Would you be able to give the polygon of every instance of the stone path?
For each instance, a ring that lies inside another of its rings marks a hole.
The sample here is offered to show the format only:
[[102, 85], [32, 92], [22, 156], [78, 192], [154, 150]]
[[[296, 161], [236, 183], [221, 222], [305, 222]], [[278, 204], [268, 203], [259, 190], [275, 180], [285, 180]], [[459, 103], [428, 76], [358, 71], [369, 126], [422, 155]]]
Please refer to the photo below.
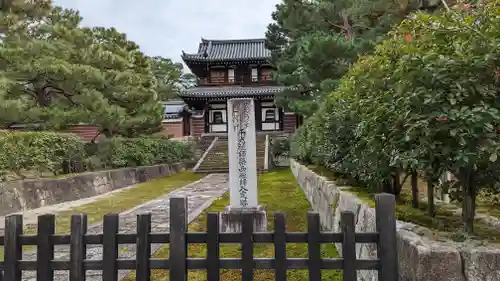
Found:
[[[211, 205], [213, 201], [222, 196], [228, 189], [228, 176], [225, 174], [211, 174], [199, 181], [187, 185], [168, 194], [124, 212], [120, 214], [120, 233], [132, 233], [136, 232], [136, 219], [137, 214], [152, 213], [152, 232], [169, 232], [169, 199], [172, 197], [178, 197], [185, 196], [188, 200], [188, 218], [189, 222], [196, 218], [202, 212]], [[98, 260], [102, 259], [102, 246], [96, 245], [89, 245], [87, 248], [87, 259], [92, 260]], [[135, 256], [135, 245], [121, 245], [119, 252], [119, 258], [124, 259], [133, 259]], [[69, 244], [55, 247], [55, 260], [69, 260]], [[87, 281], [102, 281], [101, 271], [87, 271]], [[54, 281], [65, 281], [69, 280], [69, 271], [55, 271], [55, 276]], [[31, 249], [23, 253], [23, 260], [36, 260], [36, 249]], [[23, 271], [23, 280], [30, 281], [36, 281], [36, 271]], [[89, 234], [95, 234], [102, 233], [102, 223], [89, 226], [88, 231]], [[154, 243], [151, 247], [152, 254], [163, 245]], [[121, 269], [119, 275], [120, 279], [124, 278], [129, 272]]]
[[[16, 214], [23, 214], [23, 222], [25, 226], [30, 225], [36, 225], [38, 216], [44, 214], [55, 214], [75, 208], [84, 205], [90, 204], [102, 199], [125, 191], [129, 189], [137, 188], [137, 185], [131, 185], [131, 186], [108, 192], [100, 195], [62, 203], [52, 205], [17, 213]], [[0, 235], [4, 235], [5, 221], [5, 217], [0, 216]]]

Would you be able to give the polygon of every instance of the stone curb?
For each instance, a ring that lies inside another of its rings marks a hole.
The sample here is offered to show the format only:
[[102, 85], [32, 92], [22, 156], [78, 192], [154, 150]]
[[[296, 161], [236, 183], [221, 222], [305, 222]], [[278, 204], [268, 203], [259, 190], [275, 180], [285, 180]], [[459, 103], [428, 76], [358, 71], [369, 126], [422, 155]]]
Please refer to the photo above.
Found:
[[[500, 281], [500, 246], [494, 245], [476, 246], [469, 242], [461, 243], [450, 241], [437, 241], [431, 237], [427, 237], [425, 233], [433, 233], [429, 229], [407, 222], [397, 221], [397, 230], [400, 281]], [[322, 226], [331, 231], [338, 231], [340, 219], [340, 212], [348, 210], [353, 211], [356, 215], [356, 231], [370, 232], [375, 230], [375, 210], [364, 203], [352, 193], [346, 191], [344, 187], [338, 187], [332, 182], [316, 174], [311, 170], [291, 159], [290, 167], [299, 185], [304, 191], [314, 210], [320, 214]], [[376, 258], [376, 246], [369, 244], [360, 244], [356, 246], [358, 258], [369, 259]], [[358, 276], [358, 281], [373, 281], [378, 279], [375, 272], [362, 270]]]

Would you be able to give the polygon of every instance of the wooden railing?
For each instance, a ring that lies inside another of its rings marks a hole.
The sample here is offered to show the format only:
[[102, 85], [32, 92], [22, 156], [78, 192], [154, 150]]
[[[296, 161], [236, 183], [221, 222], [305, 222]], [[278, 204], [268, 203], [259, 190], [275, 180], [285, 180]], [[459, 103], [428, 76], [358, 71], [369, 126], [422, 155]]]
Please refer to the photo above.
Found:
[[[209, 213], [207, 217], [207, 233], [188, 233], [187, 199], [183, 198], [170, 198], [170, 233], [151, 233], [151, 214], [142, 214], [137, 216], [137, 233], [119, 233], [119, 218], [117, 214], [104, 215], [102, 234], [87, 234], [87, 215], [77, 214], [71, 216], [71, 234], [55, 234], [55, 215], [43, 215], [38, 217], [38, 234], [34, 235], [23, 234], [23, 218], [20, 214], [6, 217], [5, 236], [0, 236], [0, 246], [4, 245], [5, 259], [0, 265], [0, 281], [22, 281], [22, 270], [37, 270], [37, 281], [54, 281], [54, 270], [69, 270], [69, 281], [85, 280], [86, 270], [97, 270], [102, 272], [102, 281], [118, 281], [118, 270], [136, 270], [136, 280], [149, 281], [152, 269], [169, 269], [170, 280], [186, 281], [188, 269], [206, 269], [207, 281], [219, 281], [221, 269], [242, 269], [242, 281], [253, 281], [254, 269], [272, 269], [275, 273], [275, 280], [285, 281], [288, 269], [308, 269], [310, 281], [321, 281], [322, 269], [342, 269], [344, 281], [357, 281], [357, 270], [378, 270], [378, 281], [398, 281], [398, 275], [396, 241], [395, 197], [388, 194], [376, 195], [376, 233], [355, 233], [355, 215], [351, 212], [341, 213], [341, 233], [320, 232], [320, 218], [318, 214], [310, 212], [307, 216], [307, 232], [285, 232], [285, 215], [281, 213], [274, 214], [274, 232], [258, 233], [253, 232], [253, 214], [242, 214], [242, 233], [219, 233], [219, 213]], [[378, 247], [378, 259], [356, 259], [356, 243], [376, 243]], [[308, 243], [308, 258], [288, 258], [286, 249], [287, 243]], [[342, 258], [321, 258], [321, 243], [342, 243]], [[219, 248], [222, 243], [235, 243], [241, 245], [242, 258], [221, 258]], [[275, 257], [257, 258], [253, 255], [255, 243], [274, 244]], [[151, 247], [152, 243], [168, 243], [170, 247], [169, 259], [151, 258]], [[206, 258], [188, 258], [187, 247], [189, 243], [205, 243], [207, 247]], [[119, 259], [119, 244], [136, 244], [135, 259]], [[86, 260], [87, 245], [102, 245], [102, 260]], [[69, 245], [69, 260], [54, 260], [54, 245]], [[37, 246], [37, 261], [23, 260], [22, 250], [25, 245]]]

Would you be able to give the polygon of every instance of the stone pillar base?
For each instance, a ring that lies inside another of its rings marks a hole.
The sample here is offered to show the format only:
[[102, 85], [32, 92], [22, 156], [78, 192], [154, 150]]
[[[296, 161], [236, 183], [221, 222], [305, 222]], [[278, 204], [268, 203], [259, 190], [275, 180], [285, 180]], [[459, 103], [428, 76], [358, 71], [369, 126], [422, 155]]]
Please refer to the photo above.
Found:
[[256, 207], [248, 207], [238, 208], [227, 206], [224, 211], [220, 213], [220, 232], [225, 233], [237, 233], [242, 231], [242, 215], [250, 212], [253, 216], [253, 226], [254, 232], [267, 232], [267, 215], [265, 209], [260, 205]]

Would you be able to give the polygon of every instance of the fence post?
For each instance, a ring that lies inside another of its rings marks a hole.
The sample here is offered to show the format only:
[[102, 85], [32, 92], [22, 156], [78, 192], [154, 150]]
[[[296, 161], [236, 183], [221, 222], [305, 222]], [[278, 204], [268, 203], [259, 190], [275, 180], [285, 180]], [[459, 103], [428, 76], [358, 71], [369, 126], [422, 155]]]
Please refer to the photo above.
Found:
[[22, 259], [22, 246], [20, 242], [20, 237], [23, 233], [23, 219], [22, 215], [10, 215], [5, 218], [5, 228], [4, 249], [5, 253], [4, 258], [4, 280], [9, 281], [21, 281], [22, 273], [18, 265], [18, 261]]
[[357, 280], [357, 274], [356, 259], [357, 261], [356, 253], [355, 230], [355, 218], [354, 213], [350, 212], [342, 212], [341, 217], [341, 224], [343, 237], [342, 246], [343, 270], [343, 280], [346, 281]]
[[50, 239], [55, 231], [55, 216], [52, 214], [47, 214], [38, 217], [38, 221], [37, 250], [37, 281], [53, 281], [53, 271], [51, 268], [50, 263], [54, 258], [54, 246]]
[[378, 248], [377, 251], [380, 262], [380, 268], [378, 272], [378, 280], [383, 281], [398, 281], [398, 259], [396, 230], [395, 203], [395, 197], [391, 194], [384, 193], [382, 194], [377, 194], [375, 198], [376, 208], [376, 230], [380, 236], [377, 244]]
[[183, 197], [181, 198], [171, 198], [170, 201], [170, 271], [169, 269], [170, 276], [170, 280], [181, 281], [187, 281], [187, 234], [187, 199]]
[[219, 240], [219, 213], [209, 213], [207, 217], [207, 281], [220, 281], [220, 266], [219, 261], [220, 257]]
[[110, 281], [118, 281], [118, 272], [116, 264], [118, 257], [118, 251], [117, 234], [119, 230], [119, 214], [108, 214], [104, 216], [103, 227], [103, 270], [102, 272], [103, 276], [103, 280]]
[[320, 219], [318, 213], [309, 212], [307, 217], [308, 231], [307, 235], [308, 243], [308, 247], [309, 261], [308, 261], [309, 279], [311, 281], [321, 281], [321, 262], [320, 239]]
[[70, 281], [84, 281], [86, 273], [84, 266], [84, 261], [86, 257], [86, 247], [84, 238], [87, 230], [87, 216], [84, 214], [76, 214], [71, 216], [71, 220], [70, 249]]
[[286, 232], [285, 217], [283, 213], [275, 213], [274, 218], [274, 235], [275, 261], [275, 281], [286, 281], [287, 267], [286, 244]]
[[136, 280], [146, 281], [150, 281], [150, 270], [149, 261], [151, 254], [151, 246], [149, 237], [151, 230], [151, 213], [147, 214], [142, 214], [137, 216], [137, 228], [136, 251]]

